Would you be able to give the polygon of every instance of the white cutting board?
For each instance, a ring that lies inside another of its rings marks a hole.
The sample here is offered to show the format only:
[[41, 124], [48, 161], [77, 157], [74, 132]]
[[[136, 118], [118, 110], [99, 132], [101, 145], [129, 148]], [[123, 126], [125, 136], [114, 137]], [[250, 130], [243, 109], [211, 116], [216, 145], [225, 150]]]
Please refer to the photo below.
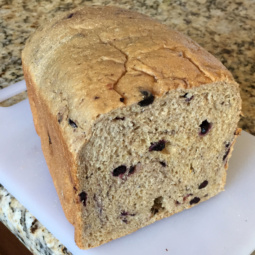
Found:
[[85, 251], [80, 250], [74, 243], [74, 230], [65, 217], [61, 207], [43, 156], [40, 145], [40, 140], [34, 129], [29, 103], [26, 100], [8, 108], [0, 108], [0, 183], [15, 197], [59, 240], [75, 255], [85, 254], [102, 255], [159, 255], [163, 254], [180, 255], [188, 254], [201, 255], [249, 255], [255, 248], [255, 138], [244, 131], [237, 141], [233, 155], [230, 161], [227, 180], [226, 191], [206, 202], [200, 204], [195, 207], [153, 224], [132, 234], [96, 248]]

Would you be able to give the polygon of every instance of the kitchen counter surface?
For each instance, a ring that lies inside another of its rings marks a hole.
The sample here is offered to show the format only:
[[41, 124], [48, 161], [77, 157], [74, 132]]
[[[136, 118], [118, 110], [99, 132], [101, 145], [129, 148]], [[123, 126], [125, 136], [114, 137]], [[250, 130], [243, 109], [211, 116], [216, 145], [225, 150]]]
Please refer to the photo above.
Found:
[[60, 243], [35, 217], [23, 206], [18, 202], [0, 183], [0, 221], [4, 223], [7, 228], [30, 250], [33, 254], [42, 255], [52, 255], [50, 254], [59, 255], [71, 255], [67, 248]]
[[[239, 84], [243, 103], [243, 116], [240, 121], [239, 126], [255, 136], [255, 17], [254, 0], [197, 0], [193, 1], [169, 0], [141, 0], [137, 1], [121, 0], [111, 0], [107, 1], [99, 0], [86, 1], [52, 0], [43, 1], [39, 0], [26, 1], [18, 0], [1, 0], [0, 5], [0, 90], [12, 84], [24, 79], [22, 69], [20, 55], [26, 40], [36, 28], [59, 13], [84, 5], [113, 5], [135, 10], [150, 16], [189, 36], [222, 61], [225, 66], [230, 70]], [[0, 220], [35, 254], [70, 254], [64, 246], [57, 240], [14, 198], [8, 192], [4, 187], [0, 186]], [[16, 103], [27, 97], [26, 92], [0, 103], [0, 106], [8, 106]]]

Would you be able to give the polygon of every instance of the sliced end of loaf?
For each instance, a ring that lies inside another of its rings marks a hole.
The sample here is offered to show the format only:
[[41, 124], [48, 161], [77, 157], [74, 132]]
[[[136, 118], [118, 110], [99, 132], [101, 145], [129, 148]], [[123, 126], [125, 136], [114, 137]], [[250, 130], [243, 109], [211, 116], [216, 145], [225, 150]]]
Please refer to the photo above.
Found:
[[77, 187], [82, 215], [82, 228], [76, 228], [76, 240], [81, 248], [91, 248], [130, 233], [155, 221], [181, 211], [208, 199], [223, 190], [226, 178], [227, 163], [237, 134], [236, 129], [240, 112], [240, 100], [237, 83], [218, 82], [187, 90], [179, 89], [170, 91], [160, 98], [155, 99], [151, 104], [145, 106], [138, 103], [127, 107], [117, 109], [100, 117], [93, 127], [90, 141], [84, 146], [79, 155], [78, 177], [82, 186]]

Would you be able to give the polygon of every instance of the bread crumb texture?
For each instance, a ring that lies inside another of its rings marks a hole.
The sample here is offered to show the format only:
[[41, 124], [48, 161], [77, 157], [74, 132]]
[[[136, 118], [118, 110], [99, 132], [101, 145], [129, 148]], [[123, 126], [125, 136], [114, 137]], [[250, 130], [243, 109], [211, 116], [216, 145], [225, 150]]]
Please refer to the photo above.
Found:
[[28, 89], [28, 94], [36, 129], [41, 138], [43, 151], [67, 219], [75, 226], [75, 238], [79, 247], [86, 249], [97, 246], [135, 231], [158, 220], [188, 208], [215, 195], [224, 189], [228, 161], [232, 151], [235, 138], [240, 132], [237, 128], [241, 107], [241, 101], [238, 87], [229, 71], [215, 58], [191, 39], [144, 15], [115, 7], [97, 7], [77, 9], [53, 20], [39, 29], [30, 37], [22, 54], [24, 72]]

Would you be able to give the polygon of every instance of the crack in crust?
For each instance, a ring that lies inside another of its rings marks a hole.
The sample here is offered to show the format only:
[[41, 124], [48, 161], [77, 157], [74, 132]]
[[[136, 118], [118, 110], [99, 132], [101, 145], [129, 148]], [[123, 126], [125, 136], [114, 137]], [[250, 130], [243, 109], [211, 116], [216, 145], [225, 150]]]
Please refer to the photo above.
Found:
[[[144, 70], [138, 69], [137, 67], [133, 67], [137, 69], [137, 71], [143, 72], [144, 73], [152, 77], [153, 77], [154, 80], [157, 81], [161, 78], [159, 77], [158, 77], [154, 74], [157, 73], [158, 73], [155, 69], [150, 66], [149, 66], [146, 64], [140, 59], [135, 59], [139, 62], [146, 67], [150, 69], [151, 69], [152, 72], [151, 73], [147, 72]], [[160, 73], [162, 77], [162, 78], [166, 78], [163, 73], [164, 72], [160, 72]]]
[[124, 102], [122, 103], [125, 103], [125, 99], [126, 99], [124, 95], [122, 94], [121, 93], [121, 92], [116, 89], [117, 84], [119, 83], [122, 78], [126, 75], [128, 71], [127, 70], [127, 62], [129, 61], [129, 57], [128, 56], [124, 51], [120, 49], [115, 45], [111, 42], [108, 42], [108, 44], [117, 50], [125, 56], [125, 62], [123, 63], [125, 71], [124, 69], [124, 71], [120, 76], [114, 83], [113, 86], [113, 90], [115, 90], [123, 99], [124, 97]]
[[182, 51], [182, 57], [186, 59], [191, 63], [203, 74], [204, 74], [204, 76], [208, 78], [213, 82], [213, 79], [209, 76], [208, 75], [202, 68], [203, 67], [201, 67], [196, 63], [195, 62], [192, 58], [190, 58], [186, 55], [185, 51]]
[[142, 70], [139, 68], [135, 67], [131, 68], [136, 71], [138, 71], [147, 75], [153, 78], [154, 79], [154, 83], [157, 83], [160, 78], [167, 79], [175, 81], [175, 80], [182, 81], [185, 85], [186, 88], [190, 88], [191, 87], [187, 79], [186, 78], [182, 78], [174, 76], [170, 77], [166, 77], [163, 73], [164, 72], [160, 72], [161, 77], [157, 77], [153, 72], [153, 71], [155, 72], [157, 71], [153, 69], [153, 68], [149, 66], [139, 59], [135, 59], [139, 62], [146, 67], [152, 70], [152, 72], [151, 73], [144, 71], [146, 70]]
[[[181, 57], [189, 61], [192, 65], [198, 69], [198, 71], [213, 82], [213, 79], [204, 71], [200, 65], [195, 62], [192, 58], [188, 57], [185, 51], [176, 49], [177, 48], [171, 48], [167, 47], [164, 45], [163, 47], [159, 47], [158, 49], [152, 51], [157, 51], [162, 49], [166, 49], [171, 51], [177, 53], [179, 57]], [[187, 86], [188, 89], [189, 87], [189, 83], [186, 78], [174, 77], [176, 76], [170, 77], [166, 77], [161, 70], [160, 75], [161, 75], [163, 79], [171, 79], [176, 80], [174, 79], [182, 80]], [[153, 77], [156, 82], [159, 78], [156, 77], [155, 73], [153, 74], [148, 73], [143, 70], [143, 71], [136, 68], [135, 70], [144, 72], [145, 73]], [[157, 72], [156, 70], [146, 64], [140, 59], [135, 59], [145, 66], [151, 69], [152, 71]], [[149, 51], [147, 52], [146, 52], [143, 54], [150, 53], [150, 51]]]
[[109, 45], [121, 53], [125, 58], [125, 62], [123, 64], [125, 70], [122, 73], [118, 79], [113, 82], [113, 85], [112, 90], [113, 90], [120, 95], [121, 98], [125, 98], [124, 99], [123, 103], [125, 104], [125, 99], [126, 99], [124, 95], [119, 91], [116, 88], [117, 85], [120, 81], [127, 73], [127, 63], [129, 59], [128, 55], [122, 50], [120, 49], [115, 45], [112, 42], [108, 41], [106, 42], [102, 40], [102, 38], [98, 35], [97, 35], [99, 39], [99, 40], [101, 43]]

